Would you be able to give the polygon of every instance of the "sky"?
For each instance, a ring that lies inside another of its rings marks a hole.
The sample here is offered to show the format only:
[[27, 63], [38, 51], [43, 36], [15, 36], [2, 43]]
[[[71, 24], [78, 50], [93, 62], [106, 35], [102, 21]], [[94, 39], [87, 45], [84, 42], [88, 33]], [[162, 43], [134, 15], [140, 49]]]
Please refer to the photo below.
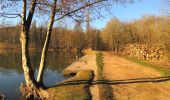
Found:
[[[95, 28], [100, 29], [104, 28], [109, 20], [111, 20], [111, 18], [115, 17], [119, 19], [121, 21], [127, 22], [132, 21], [136, 19], [138, 19], [145, 15], [154, 15], [158, 16], [162, 14], [161, 13], [160, 9], [162, 6], [160, 5], [162, 5], [164, 0], [133, 0], [136, 2], [133, 4], [123, 4], [125, 5], [119, 4], [113, 4], [112, 10], [111, 8], [110, 11], [111, 9], [111, 14], [107, 12], [101, 12], [102, 14], [105, 18], [99, 19], [96, 20], [91, 23], [91, 26]], [[5, 20], [7, 21], [12, 24], [12, 23], [14, 24], [19, 22], [19, 19], [8, 19], [10, 20]], [[2, 18], [0, 18], [0, 21], [2, 21]], [[75, 25], [71, 25], [69, 26], [73, 26]]]
[[102, 12], [105, 17], [105, 18], [98, 20], [96, 20], [96, 21], [92, 23], [92, 26], [99, 29], [104, 28], [109, 20], [114, 17], [118, 18], [121, 21], [127, 22], [132, 21], [136, 19], [138, 19], [145, 15], [154, 15], [158, 16], [161, 15], [161, 11], [160, 8], [162, 7], [159, 7], [163, 4], [163, 0], [135, 0], [137, 1], [133, 4], [120, 5], [120, 4], [118, 5], [114, 4], [111, 10], [112, 13], [111, 14]]

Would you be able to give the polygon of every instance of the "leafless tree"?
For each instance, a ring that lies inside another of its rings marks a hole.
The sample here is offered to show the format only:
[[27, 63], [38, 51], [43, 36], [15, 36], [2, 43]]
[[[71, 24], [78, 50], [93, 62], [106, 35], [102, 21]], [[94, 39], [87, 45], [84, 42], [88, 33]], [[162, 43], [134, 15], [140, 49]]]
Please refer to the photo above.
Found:
[[[36, 90], [37, 92], [39, 87], [40, 87], [39, 83], [42, 83], [43, 78], [44, 66], [45, 61], [48, 48], [51, 37], [52, 29], [54, 22], [55, 22], [64, 18], [80, 19], [84, 20], [84, 15], [86, 7], [92, 8], [91, 11], [95, 17], [98, 13], [98, 17], [100, 15], [99, 10], [104, 9], [106, 9], [114, 3], [131, 3], [134, 1], [132, 0], [32, 0], [12, 1], [7, 1], [1, 0], [0, 2], [0, 6], [2, 13], [0, 13], [0, 16], [6, 18], [15, 18], [19, 17], [22, 23], [21, 27], [22, 26], [20, 34], [20, 38], [22, 51], [22, 66], [24, 73], [25, 78], [27, 87], [35, 93]], [[49, 24], [48, 22], [46, 37], [42, 51], [40, 65], [37, 80], [36, 80], [34, 76], [34, 72], [31, 65], [29, 54], [29, 33], [31, 24], [35, 13], [39, 14], [41, 16], [44, 14], [50, 17]], [[16, 7], [17, 11], [13, 11], [14, 7]], [[22, 11], [20, 11], [20, 6], [22, 6]], [[11, 9], [9, 8], [7, 7], [11, 7]]]

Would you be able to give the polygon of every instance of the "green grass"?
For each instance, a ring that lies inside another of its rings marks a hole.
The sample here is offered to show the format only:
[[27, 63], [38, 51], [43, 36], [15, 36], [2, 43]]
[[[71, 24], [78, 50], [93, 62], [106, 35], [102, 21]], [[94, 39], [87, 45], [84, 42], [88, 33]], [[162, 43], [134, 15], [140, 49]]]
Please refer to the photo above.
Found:
[[[100, 100], [113, 100], [112, 87], [110, 85], [106, 84], [100, 84], [98, 85], [99, 89], [99, 94]], [[103, 56], [102, 52], [97, 52], [96, 55], [96, 60], [98, 68], [97, 73], [98, 74], [97, 77], [98, 80], [106, 80], [105, 76], [103, 74], [103, 67], [104, 65], [103, 60]]]
[[55, 100], [87, 100], [91, 99], [91, 97], [89, 89], [89, 85], [93, 77], [93, 72], [90, 70], [86, 70], [88, 71], [78, 71], [76, 75], [77, 76], [72, 77], [69, 79], [65, 81], [60, 83], [55, 87], [48, 89], [49, 93], [51, 94], [50, 99]]
[[127, 59], [138, 64], [142, 66], [153, 68], [155, 70], [159, 72], [163, 75], [168, 76], [170, 75], [170, 70], [169, 70], [164, 66], [154, 65], [149, 63], [149, 62], [142, 60], [134, 58], [125, 58]]
[[98, 80], [100, 80], [104, 79], [103, 72], [102, 74], [103, 70], [103, 65], [104, 67], [103, 58], [103, 54], [100, 52], [99, 51], [96, 55], [96, 60], [98, 68], [97, 70], [98, 74], [97, 78], [98, 76]]

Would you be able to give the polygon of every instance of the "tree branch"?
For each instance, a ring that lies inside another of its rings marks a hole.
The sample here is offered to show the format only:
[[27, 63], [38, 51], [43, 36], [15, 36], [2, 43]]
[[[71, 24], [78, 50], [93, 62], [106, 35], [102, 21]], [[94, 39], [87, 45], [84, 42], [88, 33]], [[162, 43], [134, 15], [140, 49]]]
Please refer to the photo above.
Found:
[[45, 2], [38, 2], [35, 4], [40, 5], [45, 5], [49, 7], [51, 7], [53, 6]]
[[0, 16], [8, 18], [15, 18], [20, 17], [21, 18], [23, 17], [19, 14], [9, 13], [0, 13]]
[[[25, 25], [26, 21], [26, 0], [22, 0], [22, 16], [21, 14], [22, 18], [22, 24]], [[24, 29], [25, 28], [21, 29], [24, 30]]]
[[103, 18], [106, 18], [94, 7], [92, 7], [98, 14], [100, 16]]
[[88, 4], [87, 4], [83, 6], [71, 11], [66, 13], [66, 14], [62, 16], [57, 19], [53, 20], [56, 21], [57, 21], [65, 17], [66, 16], [67, 16], [78, 11], [87, 7], [91, 6], [100, 2], [109, 1], [107, 0], [98, 0], [92, 3]]
[[32, 0], [31, 5], [28, 16], [26, 22], [28, 26], [27, 27], [29, 30], [32, 20], [35, 9], [36, 4], [36, 0]]

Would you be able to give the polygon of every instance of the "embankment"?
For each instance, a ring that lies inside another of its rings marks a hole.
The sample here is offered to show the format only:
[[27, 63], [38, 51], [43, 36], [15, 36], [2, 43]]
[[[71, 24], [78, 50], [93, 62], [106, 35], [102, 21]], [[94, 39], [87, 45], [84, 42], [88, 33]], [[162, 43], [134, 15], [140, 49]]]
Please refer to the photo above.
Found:
[[91, 84], [96, 78], [97, 73], [96, 58], [96, 54], [94, 53], [90, 53], [92, 54], [88, 54], [79, 59], [78, 61], [74, 62], [63, 71], [64, 75], [74, 75], [74, 76], [67, 80], [60, 83], [59, 83], [54, 87], [49, 88], [48, 90], [51, 96], [50, 96], [51, 98], [49, 99], [56, 100], [54, 99], [61, 100], [99, 100], [99, 96], [98, 90], [99, 92], [97, 85], [93, 85]]

